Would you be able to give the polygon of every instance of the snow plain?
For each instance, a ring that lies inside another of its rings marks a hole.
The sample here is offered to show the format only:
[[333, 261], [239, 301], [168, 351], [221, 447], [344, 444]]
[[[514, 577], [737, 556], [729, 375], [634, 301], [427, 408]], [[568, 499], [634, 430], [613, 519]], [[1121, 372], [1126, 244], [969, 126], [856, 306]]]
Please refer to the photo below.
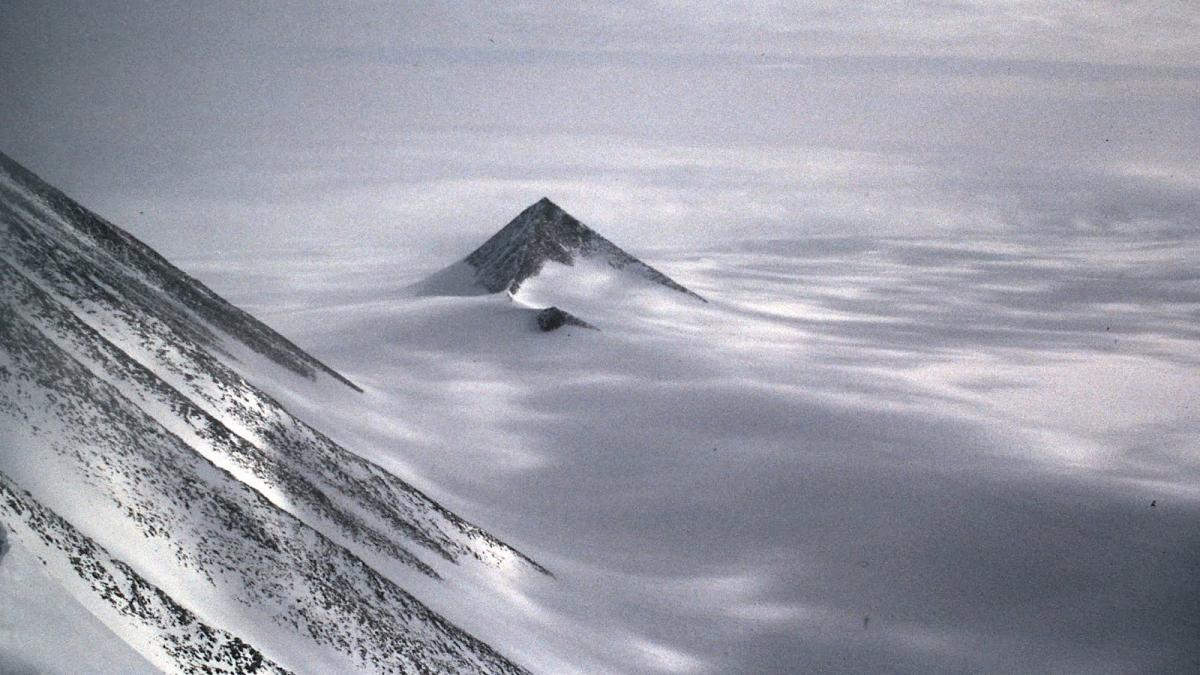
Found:
[[6, 675], [66, 675], [83, 671], [108, 675], [147, 675], [159, 672], [125, 641], [113, 633], [50, 574], [44, 563], [18, 542], [8, 540], [6, 528], [0, 527], [0, 600], [6, 607], [20, 610], [0, 612], [0, 671]]
[[[365, 393], [274, 385], [289, 407], [318, 428], [416, 483], [452, 509], [505, 538], [554, 571], [555, 578], [458, 574], [414, 592], [420, 599], [522, 664], [541, 672], [1187, 672], [1200, 666], [1200, 413], [1199, 246], [1193, 241], [1144, 242], [1113, 236], [1072, 240], [815, 238], [730, 244], [694, 251], [633, 252], [709, 300], [707, 305], [660, 288], [624, 286], [554, 265], [510, 300], [507, 296], [415, 297], [406, 288], [447, 263], [410, 250], [382, 251], [324, 244], [241, 257], [223, 252], [176, 262], [365, 388]], [[600, 327], [537, 333], [526, 305], [554, 303]]]

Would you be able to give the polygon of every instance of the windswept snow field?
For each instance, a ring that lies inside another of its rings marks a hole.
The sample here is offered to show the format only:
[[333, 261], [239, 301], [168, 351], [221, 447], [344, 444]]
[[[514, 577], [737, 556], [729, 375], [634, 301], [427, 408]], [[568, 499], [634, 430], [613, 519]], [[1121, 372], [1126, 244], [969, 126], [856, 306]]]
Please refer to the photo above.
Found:
[[[650, 287], [633, 287], [553, 264], [516, 296], [418, 297], [408, 287], [453, 261], [412, 250], [384, 251], [320, 243], [240, 256], [228, 250], [174, 261], [363, 388], [363, 395], [340, 386], [269, 391], [316, 428], [410, 481], [463, 517], [499, 535], [555, 573], [414, 578], [417, 599], [536, 672], [1200, 672], [1200, 271], [1200, 247], [1194, 239], [1146, 243], [1113, 235], [1053, 241], [1013, 238], [898, 239], [814, 238], [632, 253], [709, 301]], [[523, 305], [555, 304], [598, 326], [539, 333]]]
[[1200, 0], [810, 2], [290, 2], [0, 1], [0, 675], [1200, 675]]

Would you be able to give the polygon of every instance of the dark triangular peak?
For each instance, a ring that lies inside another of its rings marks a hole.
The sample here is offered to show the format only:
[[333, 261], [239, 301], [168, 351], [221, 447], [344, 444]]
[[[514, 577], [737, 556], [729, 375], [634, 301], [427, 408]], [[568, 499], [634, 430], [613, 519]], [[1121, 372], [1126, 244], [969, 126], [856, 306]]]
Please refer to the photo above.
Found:
[[476, 283], [489, 292], [516, 292], [524, 281], [537, 275], [548, 261], [571, 266], [577, 258], [594, 258], [603, 260], [616, 269], [626, 270], [649, 281], [702, 300], [700, 296], [629, 254], [566, 212], [548, 198], [544, 197], [525, 210], [468, 256], [464, 262], [474, 268]]

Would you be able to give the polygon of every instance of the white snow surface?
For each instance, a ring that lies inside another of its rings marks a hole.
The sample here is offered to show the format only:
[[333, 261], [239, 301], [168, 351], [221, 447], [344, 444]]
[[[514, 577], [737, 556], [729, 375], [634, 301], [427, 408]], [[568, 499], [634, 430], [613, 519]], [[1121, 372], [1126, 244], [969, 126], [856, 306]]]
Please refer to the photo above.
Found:
[[[265, 255], [216, 252], [177, 263], [320, 359], [320, 363], [241, 317], [226, 318], [149, 267], [123, 271], [127, 242], [72, 229], [83, 213], [0, 180], [5, 246], [0, 249], [0, 405], [0, 519], [66, 593], [55, 600], [69, 614], [77, 603], [155, 666], [183, 672], [210, 663], [236, 673], [250, 663], [305, 672], [414, 669], [559, 673], [1030, 672], [1197, 672], [1200, 662], [1200, 455], [1197, 241], [1146, 242], [1114, 235], [1065, 240], [811, 238], [637, 254], [709, 302], [580, 259], [548, 260], [511, 295], [427, 295], [412, 289], [441, 263], [405, 252], [366, 251], [338, 241]], [[533, 311], [553, 303], [600, 328], [538, 332]], [[4, 654], [12, 664], [43, 663], [56, 638], [47, 633]], [[55, 595], [55, 587], [37, 579], [35, 593]], [[322, 361], [362, 386], [350, 389]]]
[[[664, 250], [636, 253], [710, 301], [622, 280], [601, 267], [549, 264], [515, 294], [429, 298], [405, 289], [439, 266], [407, 249], [390, 253], [335, 245], [250, 260], [223, 254], [184, 260], [183, 265], [363, 386], [363, 396], [312, 386], [281, 373], [266, 388], [322, 431], [412, 481], [553, 569], [555, 578], [458, 569], [413, 591], [421, 600], [536, 672], [790, 673], [795, 672], [1189, 672], [1200, 665], [1200, 459], [1194, 442], [1200, 428], [1197, 242], [1150, 242], [1099, 236], [1062, 240], [813, 238], [740, 243], [694, 251]], [[558, 305], [601, 328], [536, 332], [527, 308]]]
[[0, 556], [0, 673], [7, 675], [74, 675], [85, 672], [97, 675], [142, 675], [162, 672], [149, 663], [127, 643], [116, 635], [49, 574], [46, 564], [17, 541], [3, 542], [8, 529], [0, 523], [0, 551], [8, 550]]
[[414, 295], [427, 296], [467, 296], [486, 295], [491, 293], [477, 282], [475, 268], [465, 261], [458, 261], [420, 281], [413, 284], [406, 290]]

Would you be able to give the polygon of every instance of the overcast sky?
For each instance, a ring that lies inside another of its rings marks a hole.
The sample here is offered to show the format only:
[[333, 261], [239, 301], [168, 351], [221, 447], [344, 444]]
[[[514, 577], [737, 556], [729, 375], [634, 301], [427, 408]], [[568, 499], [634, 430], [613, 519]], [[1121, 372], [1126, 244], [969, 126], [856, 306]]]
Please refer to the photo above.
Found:
[[449, 3], [442, 9], [396, 3], [276, 3], [4, 2], [0, 9], [0, 149], [166, 253], [366, 236], [447, 253], [471, 246], [543, 194], [628, 247], [819, 232], [908, 233], [958, 231], [1195, 233], [1200, 193], [1200, 5], [1159, 0], [1142, 2], [921, 2], [848, 8], [846, 3], [630, 3], [619, 8], [566, 10], [557, 3]]

